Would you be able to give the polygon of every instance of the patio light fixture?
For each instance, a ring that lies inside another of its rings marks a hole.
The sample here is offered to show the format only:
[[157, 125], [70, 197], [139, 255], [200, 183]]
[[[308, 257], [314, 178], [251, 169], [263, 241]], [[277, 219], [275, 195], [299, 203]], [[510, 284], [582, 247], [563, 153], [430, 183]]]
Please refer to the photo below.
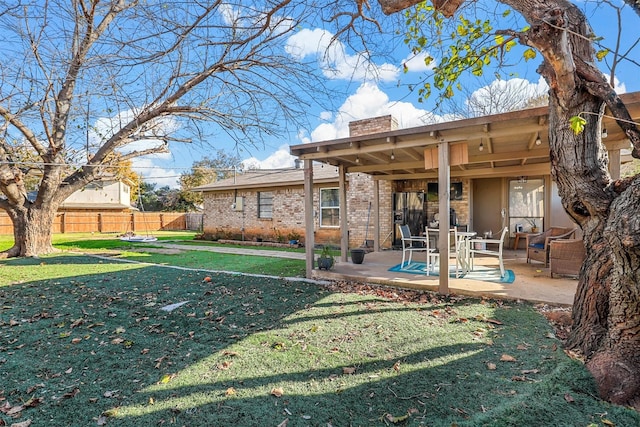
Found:
[[359, 156], [356, 156], [355, 162], [358, 163], [360, 162]]
[[608, 133], [606, 128], [604, 128], [602, 129], [601, 138], [604, 139], [608, 137]]
[[537, 145], [541, 145], [542, 141], [541, 140], [539, 132], [535, 141], [536, 146]]
[[481, 141], [478, 149], [479, 151], [483, 151], [484, 149], [483, 142]]
[[391, 152], [391, 157], [390, 155], [391, 160], [395, 160], [395, 156], [393, 150]]

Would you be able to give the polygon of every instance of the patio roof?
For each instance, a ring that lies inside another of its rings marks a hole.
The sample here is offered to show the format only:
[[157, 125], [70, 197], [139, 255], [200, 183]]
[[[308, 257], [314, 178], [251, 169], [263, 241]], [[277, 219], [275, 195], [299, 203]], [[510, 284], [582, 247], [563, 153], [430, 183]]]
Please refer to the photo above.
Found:
[[[425, 169], [425, 149], [434, 148], [441, 143], [468, 143], [468, 163], [451, 167], [451, 177], [512, 176], [549, 174], [548, 106], [488, 116], [459, 120], [354, 137], [290, 146], [291, 154], [303, 160], [312, 160], [345, 167], [347, 173], [361, 172], [373, 175], [375, 179], [395, 180], [405, 179], [408, 173], [414, 178], [438, 178], [438, 169]], [[603, 140], [609, 151], [630, 149], [630, 143], [613, 119], [604, 116], [603, 127], [607, 129], [608, 136]], [[640, 91], [621, 95], [634, 120], [640, 120]], [[541, 144], [535, 144], [539, 136]]]

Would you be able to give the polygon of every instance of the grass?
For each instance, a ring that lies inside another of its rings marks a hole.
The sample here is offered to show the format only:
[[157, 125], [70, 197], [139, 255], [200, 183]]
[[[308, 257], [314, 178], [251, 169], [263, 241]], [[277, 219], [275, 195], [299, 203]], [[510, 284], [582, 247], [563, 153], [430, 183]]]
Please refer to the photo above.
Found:
[[[85, 256], [65, 254], [32, 259], [0, 260], [0, 403], [0, 425], [31, 420], [32, 425], [80, 426], [95, 425], [124, 426], [156, 425], [225, 426], [287, 425], [292, 426], [513, 426], [536, 425], [572, 426], [639, 425], [640, 417], [636, 412], [598, 401], [594, 384], [582, 364], [565, 355], [545, 318], [530, 304], [469, 299], [441, 298], [432, 294], [344, 284], [328, 287], [302, 281], [223, 274], [128, 263]], [[160, 308], [185, 302], [171, 312]]]
[[[306, 270], [304, 260], [229, 254], [186, 249], [191, 245], [218, 247], [247, 247], [239, 245], [225, 245], [202, 241], [194, 241], [195, 232], [157, 232], [153, 234], [160, 241], [169, 241], [183, 245], [185, 250], [167, 251], [159, 251], [157, 245], [122, 241], [115, 234], [95, 234], [89, 233], [57, 234], [53, 235], [53, 244], [55, 248], [67, 251], [78, 251], [92, 253], [112, 253], [114, 257], [125, 260], [201, 269], [215, 271], [229, 271], [265, 275], [289, 277], [304, 277]], [[8, 248], [13, 244], [12, 236], [0, 236], [0, 251]], [[282, 250], [282, 248], [262, 247], [249, 247], [256, 250], [265, 251]]]

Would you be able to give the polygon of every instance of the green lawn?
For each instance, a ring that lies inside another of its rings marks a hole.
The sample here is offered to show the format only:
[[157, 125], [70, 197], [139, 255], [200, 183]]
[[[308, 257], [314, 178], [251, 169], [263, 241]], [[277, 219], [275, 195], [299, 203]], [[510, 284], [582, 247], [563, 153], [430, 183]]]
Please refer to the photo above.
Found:
[[[9, 425], [30, 420], [32, 425], [79, 426], [101, 425], [114, 426], [178, 425], [183, 426], [548, 426], [640, 426], [640, 417], [637, 412], [598, 401], [594, 384], [582, 364], [567, 357], [544, 317], [531, 305], [524, 303], [438, 297], [433, 294], [345, 284], [328, 287], [302, 281], [224, 274], [121, 262], [117, 259], [64, 254], [33, 259], [0, 260], [0, 424]], [[161, 310], [167, 305], [185, 303], [171, 311]], [[147, 254], [157, 262], [157, 254]]]

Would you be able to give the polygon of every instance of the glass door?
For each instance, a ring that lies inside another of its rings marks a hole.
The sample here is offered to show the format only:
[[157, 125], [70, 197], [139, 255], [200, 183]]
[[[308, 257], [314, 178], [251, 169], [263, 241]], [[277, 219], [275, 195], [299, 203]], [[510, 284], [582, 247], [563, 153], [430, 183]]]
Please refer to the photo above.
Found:
[[543, 230], [544, 226], [544, 179], [534, 179], [520, 178], [509, 182], [509, 210], [510, 230], [512, 233], [519, 232], [538, 232]]

